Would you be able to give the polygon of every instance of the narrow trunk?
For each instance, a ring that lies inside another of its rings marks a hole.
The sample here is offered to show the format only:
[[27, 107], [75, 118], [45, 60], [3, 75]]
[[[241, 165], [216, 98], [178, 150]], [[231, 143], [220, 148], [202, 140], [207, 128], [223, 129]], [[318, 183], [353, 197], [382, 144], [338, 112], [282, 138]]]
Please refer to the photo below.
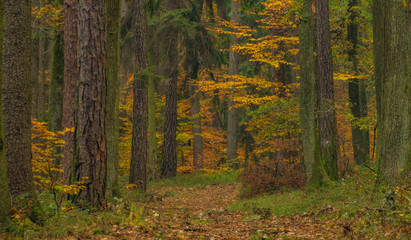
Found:
[[134, 21], [134, 36], [135, 56], [137, 71], [134, 81], [133, 120], [132, 145], [132, 153], [130, 167], [130, 177], [129, 182], [136, 185], [139, 190], [146, 191], [147, 185], [147, 149], [148, 145], [147, 134], [148, 121], [147, 90], [148, 75], [146, 53], [146, 46], [145, 17], [143, 13], [143, 7], [142, 9], [143, 1], [141, 0], [134, 0], [134, 8], [135, 12]]
[[200, 98], [200, 94], [196, 85], [192, 84], [190, 88], [191, 101], [190, 112], [192, 120], [193, 147], [193, 164], [196, 169], [201, 169], [203, 166], [203, 147], [202, 128], [201, 113]]
[[334, 180], [338, 179], [337, 152], [338, 147], [337, 138], [337, 129], [334, 99], [334, 89], [332, 63], [331, 47], [330, 42], [329, 19], [329, 11], [328, 0], [317, 0], [316, 7], [316, 27], [318, 66], [318, 71], [320, 94], [319, 105], [319, 136], [321, 157], [326, 171], [330, 179]]
[[[238, 168], [239, 166], [236, 159], [237, 155], [236, 156], [237, 148], [237, 134], [238, 122], [237, 109], [234, 107], [235, 103], [229, 95], [228, 113], [227, 132], [227, 159], [229, 162], [232, 161], [232, 168]], [[237, 75], [239, 66], [239, 54], [234, 51], [230, 51], [229, 56], [229, 75]], [[240, 18], [240, 4], [237, 0], [233, 0], [231, 6], [231, 13], [232, 11], [231, 22], [233, 24], [238, 25]], [[239, 39], [234, 35], [231, 35], [231, 41], [230, 48], [239, 43]]]
[[104, 11], [105, 1], [99, 0], [87, 0], [85, 1], [77, 1], [78, 17], [78, 54], [77, 59], [78, 63], [77, 100], [77, 104], [75, 124], [75, 140], [74, 169], [74, 181], [85, 181], [84, 187], [79, 194], [75, 196], [75, 201], [79, 204], [87, 203], [95, 207], [102, 207], [106, 205], [106, 175], [107, 165], [105, 125], [106, 81], [105, 60], [106, 56], [105, 49], [105, 24]]
[[120, 92], [119, 83], [120, 53], [119, 45], [120, 37], [120, 0], [106, 0], [105, 12], [106, 14], [106, 39], [107, 53], [106, 60], [107, 82], [106, 124], [107, 146], [107, 192], [108, 196], [119, 196], [118, 176], [119, 162], [119, 108]]
[[[165, 71], [167, 82], [165, 114], [164, 135], [164, 150], [162, 166], [162, 177], [175, 177], [177, 174], [177, 155], [176, 151], [177, 145], [176, 137], [177, 131], [177, 88], [178, 66], [178, 33], [176, 28], [170, 26], [167, 36], [168, 36], [166, 49], [168, 62]], [[170, 11], [178, 9], [178, 0], [168, 0], [168, 7]]]
[[408, 16], [407, 7], [401, 2], [393, 0], [376, 0], [373, 2], [374, 32], [374, 52], [375, 74], [377, 93], [378, 128], [377, 141], [377, 154], [378, 172], [380, 179], [386, 180], [393, 183], [400, 178], [405, 168], [405, 164], [409, 161], [410, 147], [409, 139], [410, 129], [410, 79], [409, 75], [410, 67], [409, 38], [407, 22]]
[[[149, 174], [149, 180], [158, 180], [159, 176], [158, 169], [159, 163], [158, 165], [157, 150], [156, 127], [156, 116], [155, 93], [155, 78], [151, 75], [148, 80], [148, 121], [149, 143], [148, 150], [149, 150], [148, 154]], [[150, 65], [154, 62], [154, 60], [150, 60]]]
[[[348, 6], [349, 22], [347, 28], [347, 38], [351, 48], [348, 52], [349, 59], [352, 65], [351, 70], [356, 76], [359, 74], [358, 65], [358, 26], [357, 18], [358, 18], [358, 0], [350, 0]], [[365, 94], [365, 87], [361, 80], [357, 78], [349, 79], [349, 100], [351, 104], [351, 111], [356, 120], [367, 116], [367, 106]], [[369, 136], [368, 129], [360, 129], [360, 127], [354, 123], [351, 127], [352, 133], [353, 149], [355, 162], [359, 165], [367, 164], [369, 156]]]
[[44, 219], [38, 202], [36, 198], [33, 179], [31, 157], [31, 59], [31, 4], [24, 0], [4, 0], [4, 35], [2, 88], [4, 127], [4, 140], [5, 158], [7, 162], [7, 173], [9, 181], [9, 186], [12, 202], [15, 208], [29, 208], [26, 213], [32, 221], [38, 222]]
[[[70, 129], [74, 128], [75, 122], [76, 91], [77, 71], [77, 13], [76, 0], [65, 0], [64, 7], [64, 85], [63, 100], [62, 127], [65, 129]], [[63, 173], [63, 181], [65, 184], [69, 184], [72, 173], [71, 169], [73, 156], [74, 144], [74, 132], [66, 132], [63, 138], [65, 142], [65, 144], [62, 149], [63, 156], [62, 163], [64, 172]]]
[[[51, 77], [49, 91], [49, 108], [48, 115], [49, 129], [54, 132], [62, 130], [62, 117], [63, 99], [64, 77], [64, 32], [60, 29], [56, 29], [54, 34], [54, 45], [53, 47], [52, 58]], [[57, 0], [56, 3], [57, 7], [62, 5], [62, 0]]]
[[[8, 184], [7, 170], [6, 161], [4, 153], [4, 146], [3, 123], [3, 113], [0, 108], [0, 218], [0, 223], [5, 222], [8, 218], [10, 214], [11, 205], [10, 204], [10, 196]], [[2, 80], [2, 70], [3, 48], [3, 25], [4, 21], [3, 17], [4, 13], [4, 1], [0, 1], [0, 87]], [[1, 91], [0, 94], [0, 107], [2, 109], [2, 102]]]

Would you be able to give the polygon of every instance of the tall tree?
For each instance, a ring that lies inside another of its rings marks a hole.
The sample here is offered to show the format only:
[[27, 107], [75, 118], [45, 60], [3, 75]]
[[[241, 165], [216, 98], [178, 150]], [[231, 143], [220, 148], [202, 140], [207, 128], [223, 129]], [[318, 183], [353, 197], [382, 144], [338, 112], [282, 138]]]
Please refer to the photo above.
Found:
[[[65, 130], [67, 128], [69, 129], [74, 128], [75, 122], [76, 91], [77, 71], [77, 7], [76, 0], [65, 0], [64, 5], [64, 84], [63, 101], [62, 126]], [[70, 182], [72, 161], [74, 146], [74, 132], [65, 132], [64, 138], [65, 144], [62, 149], [63, 156], [62, 163], [64, 172], [63, 173], [63, 181], [66, 185]]]
[[377, 152], [378, 174], [381, 179], [393, 182], [400, 178], [405, 168], [405, 164], [410, 161], [410, 144], [409, 140], [410, 128], [410, 78], [409, 74], [410, 70], [410, 65], [409, 38], [407, 21], [408, 17], [407, 6], [404, 5], [402, 1], [388, 0], [374, 0], [373, 7], [374, 52], [375, 76], [377, 100], [377, 119], [378, 123], [377, 146]]
[[[52, 131], [62, 131], [63, 98], [64, 78], [64, 34], [62, 29], [57, 28], [54, 32], [54, 42], [52, 55], [51, 76], [50, 84], [49, 89], [49, 106], [48, 117], [49, 129]], [[63, 3], [62, 0], [56, 0], [56, 6], [60, 7]]]
[[4, 0], [4, 29], [2, 91], [4, 125], [4, 140], [5, 158], [7, 162], [7, 173], [9, 181], [9, 187], [13, 205], [17, 208], [31, 206], [27, 214], [33, 222], [43, 220], [41, 210], [35, 194], [32, 170], [31, 155], [31, 45], [31, 4], [25, 0]]
[[143, 0], [134, 0], [134, 8], [135, 12], [134, 17], [134, 36], [135, 58], [137, 66], [133, 89], [134, 96], [133, 105], [133, 119], [132, 142], [132, 150], [130, 170], [130, 177], [129, 182], [136, 185], [141, 191], [146, 191], [147, 185], [147, 149], [148, 143], [147, 134], [148, 120], [147, 85], [148, 79], [146, 51], [146, 45], [145, 18], [142, 6], [143, 6]]
[[106, 162], [107, 158], [106, 149], [105, 120], [106, 88], [106, 78], [105, 61], [106, 57], [105, 48], [105, 23], [104, 12], [105, 0], [85, 0], [83, 1], [77, 1], [78, 17], [78, 53], [77, 60], [78, 64], [77, 97], [77, 104], [75, 124], [75, 134], [74, 173], [74, 181], [85, 181], [84, 187], [76, 197], [76, 202], [81, 204], [85, 202], [97, 207], [101, 207], [106, 205], [106, 175], [107, 167]]
[[300, 31], [300, 53], [301, 75], [300, 113], [304, 161], [308, 183], [310, 184], [321, 185], [325, 174], [323, 168], [321, 160], [316, 153], [316, 138], [315, 107], [315, 78], [314, 69], [315, 65], [314, 56], [314, 47], [315, 17], [315, 0], [303, 0], [302, 19]]
[[335, 111], [333, 74], [330, 36], [329, 15], [329, 7], [328, 0], [317, 0], [316, 7], [316, 41], [317, 45], [318, 67], [319, 89], [320, 93], [319, 98], [319, 112], [318, 116], [319, 126], [319, 138], [321, 158], [323, 162], [326, 172], [330, 179], [334, 180], [338, 179], [337, 153], [338, 146], [337, 137], [337, 127]]
[[[161, 175], [164, 177], [174, 177], [177, 173], [177, 155], [176, 151], [177, 145], [176, 137], [177, 127], [177, 88], [178, 66], [178, 35], [177, 26], [170, 25], [167, 34], [168, 38], [166, 41], [167, 65], [165, 70], [165, 74], [167, 83], [166, 97], [164, 133], [164, 150]], [[168, 8], [170, 12], [178, 9], [178, 0], [168, 0]]]
[[120, 51], [119, 45], [120, 31], [120, 0], [106, 0], [105, 12], [106, 16], [106, 40], [107, 52], [106, 59], [107, 81], [107, 92], [106, 115], [107, 154], [107, 192], [108, 196], [119, 196], [118, 178], [119, 160], [119, 97], [120, 93], [119, 89]]
[[[8, 184], [7, 170], [6, 161], [4, 153], [4, 146], [3, 123], [3, 113], [0, 108], [0, 219], [0, 223], [5, 221], [8, 217], [10, 212], [10, 196]], [[0, 87], [2, 80], [2, 68], [3, 46], [3, 27], [4, 17], [3, 19], [4, 11], [4, 1], [0, 1]], [[2, 105], [1, 91], [0, 94], [0, 107], [1, 109]]]
[[[38, 119], [41, 121], [47, 121], [46, 109], [47, 111], [47, 101], [46, 88], [46, 84], [47, 56], [46, 52], [47, 44], [47, 33], [45, 29], [40, 28], [39, 33], [38, 58], [38, 62], [39, 66], [38, 69], [39, 73], [37, 93], [36, 92], [38, 101], [37, 105], [38, 109], [36, 111], [38, 114]], [[40, 9], [44, 7], [44, 0], [39, 0], [39, 7]]]
[[[348, 7], [348, 13], [349, 21], [347, 27], [347, 39], [350, 44], [350, 48], [348, 52], [350, 62], [352, 66], [352, 70], [355, 75], [359, 75], [358, 62], [358, 43], [359, 45], [358, 37], [359, 33], [358, 30], [359, 26], [358, 22], [359, 6], [357, 0], [349, 0]], [[349, 80], [349, 100], [351, 104], [351, 111], [356, 120], [367, 116], [367, 103], [365, 91], [365, 84], [358, 78], [356, 77]], [[353, 123], [351, 128], [352, 132], [353, 149], [355, 162], [359, 165], [362, 165], [368, 163], [369, 153], [369, 134], [368, 129], [361, 129], [357, 124]]]
[[[230, 160], [235, 160], [237, 156], [236, 154], [237, 150], [237, 135], [238, 121], [237, 110], [234, 106], [235, 102], [230, 96], [228, 107], [229, 107], [228, 111], [227, 128], [227, 158], [230, 162]], [[239, 56], [238, 52], [231, 50], [229, 54], [229, 75], [237, 75], [239, 67]], [[231, 24], [238, 25], [240, 20], [240, 4], [239, 0], [233, 0], [231, 6]], [[236, 35], [233, 34], [231, 37], [230, 49], [231, 48], [239, 43], [239, 40]], [[233, 164], [233, 167], [238, 167], [237, 164]]]

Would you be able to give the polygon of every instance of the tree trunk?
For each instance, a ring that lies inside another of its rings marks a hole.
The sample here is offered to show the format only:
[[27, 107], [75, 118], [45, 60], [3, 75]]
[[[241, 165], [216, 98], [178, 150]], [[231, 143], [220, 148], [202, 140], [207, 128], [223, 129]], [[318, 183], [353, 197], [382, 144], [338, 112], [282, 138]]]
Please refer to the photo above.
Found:
[[[170, 26], [167, 35], [168, 36], [166, 49], [168, 62], [165, 71], [167, 82], [165, 114], [164, 135], [164, 149], [162, 167], [162, 177], [175, 177], [177, 174], [177, 155], [176, 151], [177, 145], [176, 139], [177, 125], [177, 88], [178, 66], [178, 33], [175, 27]], [[178, 9], [178, 0], [168, 0], [168, 7], [170, 11]]]
[[320, 106], [318, 120], [319, 118], [319, 129], [320, 151], [322, 160], [326, 171], [330, 179], [334, 180], [338, 179], [337, 152], [338, 147], [337, 138], [337, 127], [335, 111], [334, 96], [333, 71], [332, 68], [332, 59], [330, 42], [329, 19], [329, 13], [328, 0], [317, 0], [316, 7], [316, 27], [318, 66], [318, 72], [320, 92]]
[[410, 127], [410, 79], [409, 75], [410, 67], [409, 39], [407, 22], [408, 16], [407, 8], [401, 1], [389, 0], [386, 1], [378, 0], [373, 1], [374, 55], [377, 101], [377, 119], [378, 123], [377, 146], [377, 158], [379, 178], [393, 183], [400, 178], [405, 168], [405, 164], [409, 161], [410, 145], [409, 141]]
[[119, 85], [120, 51], [119, 47], [120, 29], [120, 0], [106, 0], [105, 12], [106, 14], [106, 31], [107, 53], [106, 59], [107, 81], [107, 93], [106, 116], [107, 155], [107, 192], [108, 196], [119, 196], [118, 176], [119, 162], [119, 110], [120, 90]]
[[[239, 166], [236, 159], [237, 155], [236, 156], [237, 148], [237, 134], [238, 122], [237, 109], [234, 107], [235, 103], [229, 95], [228, 113], [227, 132], [227, 158], [228, 162], [233, 161], [232, 166], [234, 168], [238, 168]], [[239, 66], [239, 54], [234, 51], [230, 51], [229, 56], [229, 75], [237, 75]], [[240, 4], [237, 0], [233, 0], [231, 6], [231, 10], [232, 14], [231, 19], [231, 24], [239, 25], [240, 17]], [[231, 35], [231, 41], [230, 48], [239, 43], [239, 39], [235, 35]]]
[[[46, 121], [47, 120], [46, 109], [46, 93], [45, 89], [46, 83], [46, 68], [47, 62], [46, 57], [47, 59], [46, 46], [46, 40], [47, 36], [45, 31], [40, 29], [39, 36], [38, 54], [39, 54], [38, 58], [39, 68], [38, 91], [39, 92], [35, 93], [38, 97], [38, 120], [42, 122]], [[39, 8], [45, 7], [44, 6], [44, 2], [45, 1], [41, 0], [39, 2]]]
[[136, 184], [137, 188], [146, 191], [147, 185], [147, 152], [148, 142], [147, 135], [148, 119], [147, 90], [148, 74], [146, 52], [146, 46], [145, 17], [143, 13], [143, 7], [142, 9], [143, 1], [141, 0], [134, 0], [134, 8], [135, 12], [134, 25], [134, 35], [135, 57], [137, 68], [137, 73], [134, 80], [133, 121], [132, 144], [132, 153], [130, 169], [130, 184]]
[[[3, 123], [3, 114], [0, 108], [0, 223], [5, 222], [8, 218], [10, 214], [10, 207], [11, 209], [10, 200], [10, 196], [8, 184], [7, 170], [6, 161], [4, 154], [4, 146]], [[4, 11], [4, 1], [0, 1], [0, 87], [1, 85], [2, 79], [3, 41], [3, 29], [4, 17], [3, 19]], [[0, 93], [0, 107], [2, 107], [2, 103], [1, 92]]]
[[102, 207], [106, 205], [106, 175], [107, 165], [105, 125], [106, 81], [105, 60], [106, 56], [105, 51], [105, 26], [104, 11], [105, 1], [99, 0], [86, 0], [82, 1], [77, 1], [78, 17], [78, 55], [77, 59], [78, 63], [77, 104], [75, 126], [74, 181], [85, 181], [84, 187], [79, 194], [75, 196], [75, 201], [79, 204], [88, 203], [95, 207]]
[[[65, 129], [69, 129], [74, 128], [75, 122], [76, 91], [77, 73], [77, 13], [76, 0], [65, 0], [64, 7], [64, 79], [63, 106], [62, 127]], [[66, 132], [63, 138], [65, 142], [65, 144], [62, 149], [63, 156], [62, 163], [64, 172], [63, 173], [63, 181], [65, 184], [69, 184], [72, 173], [71, 169], [73, 157], [74, 143], [74, 132]]]
[[[348, 41], [352, 47], [348, 52], [349, 59], [352, 65], [352, 71], [356, 76], [359, 74], [358, 65], [358, 53], [357, 49], [358, 45], [358, 24], [357, 20], [358, 16], [358, 0], [350, 0], [348, 6], [349, 23], [347, 27], [347, 37]], [[351, 111], [356, 120], [367, 116], [367, 107], [364, 84], [357, 78], [353, 78], [349, 80], [349, 100], [351, 104]], [[354, 122], [351, 127], [352, 133], [353, 149], [355, 162], [359, 165], [367, 164], [369, 156], [369, 136], [368, 129], [362, 129], [357, 125]]]
[[2, 95], [3, 100], [4, 134], [4, 140], [5, 158], [7, 162], [7, 171], [9, 182], [9, 187], [13, 206], [17, 208], [30, 206], [27, 214], [32, 221], [38, 222], [44, 220], [40, 207], [35, 194], [32, 170], [31, 155], [31, 57], [31, 4], [24, 0], [4, 0], [4, 33]]
[[[158, 165], [157, 150], [156, 127], [156, 116], [155, 93], [155, 78], [151, 75], [148, 80], [148, 121], [149, 143], [148, 150], [149, 176], [148, 175], [149, 180], [158, 180], [159, 176], [158, 169], [159, 163]], [[150, 66], [154, 64], [154, 59], [151, 59], [155, 56], [150, 56]], [[155, 54], [150, 51], [151, 55]]]
[[[59, 29], [55, 29], [55, 37], [52, 56], [51, 79], [50, 83], [49, 94], [49, 109], [48, 114], [49, 130], [54, 132], [62, 130], [62, 117], [63, 99], [64, 77], [64, 33]], [[57, 7], [62, 5], [62, 0], [57, 0], [56, 3]]]

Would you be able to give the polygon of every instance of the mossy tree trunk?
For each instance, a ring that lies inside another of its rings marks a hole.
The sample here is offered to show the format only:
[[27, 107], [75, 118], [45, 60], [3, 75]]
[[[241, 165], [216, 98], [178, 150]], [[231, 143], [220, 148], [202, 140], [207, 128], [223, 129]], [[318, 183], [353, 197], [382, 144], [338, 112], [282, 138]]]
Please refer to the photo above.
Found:
[[132, 142], [132, 153], [130, 165], [130, 177], [129, 182], [136, 185], [139, 190], [146, 191], [147, 185], [147, 152], [148, 142], [147, 135], [148, 119], [147, 90], [148, 74], [146, 52], [146, 38], [145, 15], [142, 8], [143, 0], [134, 0], [134, 39], [136, 70], [136, 74], [133, 88], [134, 92], [133, 107], [133, 119]]
[[85, 181], [84, 188], [75, 196], [75, 200], [79, 205], [88, 204], [94, 207], [104, 207], [106, 204], [106, 181], [107, 161], [105, 125], [106, 83], [106, 71], [105, 64], [106, 60], [105, 43], [105, 18], [104, 14], [105, 0], [85, 0], [83, 1], [77, 1], [78, 17], [78, 40], [77, 44], [78, 50], [77, 63], [78, 61], [77, 99], [77, 103], [75, 123], [75, 146], [73, 176], [73, 181]]
[[[239, 166], [236, 159], [237, 155], [237, 137], [238, 119], [238, 115], [237, 110], [235, 107], [235, 101], [233, 101], [232, 96], [229, 96], [228, 107], [227, 130], [227, 159], [230, 163], [231, 160], [235, 162], [231, 164], [233, 168], [238, 168]], [[229, 75], [237, 75], [239, 67], [239, 54], [234, 51], [230, 51], [229, 56]], [[231, 4], [231, 24], [238, 25], [240, 20], [240, 2], [236, 0], [233, 0]], [[232, 35], [231, 38], [230, 48], [239, 43], [239, 39], [234, 35]]]
[[[5, 222], [8, 218], [10, 214], [10, 210], [11, 206], [9, 188], [8, 183], [7, 170], [7, 166], [5, 157], [4, 152], [4, 146], [3, 123], [3, 113], [1, 109], [0, 110], [0, 223]], [[3, 17], [4, 13], [4, 1], [0, 1], [0, 87], [2, 80], [2, 68], [3, 46], [3, 23], [4, 21]], [[0, 109], [2, 107], [2, 102], [1, 91], [0, 93]]]
[[[350, 0], [348, 6], [348, 10], [349, 22], [347, 26], [347, 38], [351, 47], [348, 52], [349, 59], [351, 63], [352, 72], [357, 76], [360, 72], [358, 68], [358, 43], [359, 45], [358, 37], [359, 33], [358, 30], [359, 26], [358, 22], [359, 6], [357, 0]], [[367, 116], [367, 104], [365, 90], [365, 84], [358, 78], [353, 78], [349, 80], [349, 100], [351, 104], [351, 111], [356, 120]], [[355, 162], [359, 165], [363, 165], [368, 163], [369, 155], [369, 133], [368, 129], [362, 129], [357, 124], [353, 123], [351, 127], [352, 133], [353, 149]]]
[[[48, 117], [49, 129], [54, 132], [62, 130], [62, 123], [63, 101], [64, 77], [64, 34], [61, 28], [54, 31], [54, 43], [52, 53], [51, 77], [49, 89], [49, 106]], [[56, 6], [62, 6], [62, 0], [55, 0]]]
[[321, 158], [328, 176], [332, 180], [338, 179], [337, 151], [338, 147], [337, 136], [337, 125], [335, 112], [334, 93], [331, 47], [329, 25], [329, 11], [328, 0], [317, 0], [316, 5], [316, 41], [317, 45], [318, 67], [319, 88], [320, 88], [318, 117], [319, 125], [319, 143]]
[[42, 212], [39, 203], [36, 198], [33, 178], [31, 158], [31, 64], [31, 4], [25, 0], [4, 0], [4, 35], [2, 88], [4, 139], [5, 158], [7, 162], [7, 173], [9, 181], [9, 187], [13, 206], [16, 208], [31, 206], [27, 214], [32, 221], [37, 222], [44, 220]]
[[409, 140], [410, 128], [410, 93], [411, 89], [410, 78], [410, 65], [409, 38], [408, 27], [407, 23], [408, 15], [407, 6], [404, 6], [402, 1], [390, 0], [375, 0], [373, 3], [373, 8], [374, 50], [375, 78], [376, 81], [378, 134], [377, 135], [377, 152], [378, 174], [380, 179], [393, 183], [400, 178], [410, 157], [410, 144]]
[[106, 0], [105, 12], [106, 16], [106, 41], [107, 51], [106, 60], [107, 82], [107, 93], [106, 116], [107, 153], [107, 193], [109, 197], [115, 196], [119, 196], [118, 176], [119, 162], [119, 111], [120, 89], [119, 85], [120, 55], [119, 40], [120, 42], [120, 0]]
[[[65, 0], [64, 5], [64, 84], [63, 101], [62, 126], [65, 130], [67, 128], [69, 129], [74, 128], [75, 111], [76, 101], [76, 92], [77, 70], [77, 9], [76, 0]], [[65, 184], [69, 184], [72, 173], [71, 169], [74, 146], [74, 132], [67, 132], [63, 137], [65, 144], [62, 149], [63, 156], [62, 160], [63, 170], [63, 181]]]

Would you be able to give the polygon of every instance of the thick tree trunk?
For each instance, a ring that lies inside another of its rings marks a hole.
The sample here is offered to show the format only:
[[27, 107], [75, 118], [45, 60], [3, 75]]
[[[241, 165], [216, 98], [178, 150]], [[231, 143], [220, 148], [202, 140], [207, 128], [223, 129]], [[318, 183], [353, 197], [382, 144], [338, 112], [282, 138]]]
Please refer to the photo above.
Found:
[[[230, 163], [230, 160], [236, 161], [232, 165], [233, 168], [238, 168], [239, 166], [236, 159], [237, 155], [237, 134], [238, 122], [237, 109], [234, 107], [235, 103], [229, 95], [228, 113], [227, 126], [227, 159]], [[229, 75], [237, 75], [239, 66], [239, 54], [234, 51], [230, 51], [229, 56]], [[233, 0], [231, 6], [231, 13], [232, 11], [231, 22], [233, 24], [238, 24], [240, 20], [240, 4], [238, 0]], [[235, 35], [231, 35], [231, 41], [230, 48], [239, 43], [239, 39]]]
[[[7, 166], [5, 157], [4, 152], [4, 146], [3, 123], [3, 113], [0, 108], [0, 218], [0, 223], [5, 222], [8, 218], [10, 214], [11, 205], [10, 204], [10, 196], [8, 183], [7, 170]], [[4, 17], [3, 19], [4, 13], [4, 1], [0, 1], [0, 87], [2, 80], [3, 46], [3, 29]], [[1, 91], [0, 94], [0, 107], [2, 109], [2, 104]]]
[[31, 155], [31, 57], [31, 4], [24, 0], [4, 0], [4, 39], [2, 92], [4, 125], [4, 140], [5, 156], [7, 163], [7, 173], [9, 180], [9, 187], [13, 205], [17, 208], [30, 206], [28, 212], [29, 218], [33, 221], [38, 222], [44, 219], [35, 194], [32, 170]]
[[145, 17], [143, 13], [143, 7], [142, 9], [143, 1], [141, 0], [134, 0], [135, 19], [134, 20], [134, 37], [135, 55], [137, 67], [137, 73], [134, 82], [133, 121], [132, 144], [132, 153], [130, 169], [130, 184], [134, 184], [143, 191], [146, 191], [147, 185], [147, 151], [148, 143], [147, 134], [148, 120], [147, 89], [148, 76], [146, 52], [146, 46]]
[[[167, 66], [165, 70], [165, 74], [167, 82], [165, 114], [164, 135], [164, 150], [162, 166], [162, 177], [173, 177], [177, 175], [177, 155], [176, 151], [177, 145], [176, 137], [177, 131], [177, 88], [178, 66], [178, 32], [174, 27], [170, 26], [168, 34], [167, 44], [166, 50], [167, 54]], [[178, 0], [168, 0], [168, 7], [170, 11], [178, 9]]]
[[106, 27], [107, 55], [106, 59], [107, 81], [107, 93], [106, 116], [107, 153], [107, 192], [108, 196], [119, 196], [118, 176], [119, 162], [119, 110], [120, 90], [119, 86], [120, 52], [119, 46], [120, 36], [120, 0], [106, 0], [105, 12], [106, 14]]
[[330, 42], [329, 19], [329, 13], [328, 0], [317, 0], [316, 7], [316, 32], [318, 64], [318, 72], [320, 93], [319, 120], [319, 136], [321, 157], [326, 171], [330, 179], [334, 180], [338, 179], [337, 152], [338, 147], [337, 136], [337, 127], [335, 111], [334, 96], [334, 89], [332, 63], [331, 47]]
[[[350, 0], [349, 2], [348, 9], [349, 21], [347, 29], [347, 37], [352, 47], [348, 52], [349, 58], [352, 65], [352, 71], [355, 75], [359, 75], [358, 64], [358, 54], [357, 50], [358, 44], [358, 0]], [[354, 78], [349, 80], [349, 100], [351, 104], [351, 112], [356, 119], [360, 119], [367, 116], [367, 105], [365, 93], [365, 87], [359, 78]], [[352, 133], [353, 149], [355, 162], [359, 165], [367, 164], [369, 156], [369, 134], [368, 129], [360, 129], [359, 125], [352, 124]]]
[[104, 11], [105, 1], [99, 0], [77, 0], [78, 18], [78, 55], [77, 59], [78, 63], [77, 106], [75, 124], [75, 138], [74, 171], [74, 181], [85, 181], [84, 188], [75, 198], [76, 202], [80, 204], [85, 202], [90, 204], [95, 207], [101, 207], [106, 205], [106, 175], [107, 165], [105, 125], [106, 81], [105, 61], [106, 57], [105, 48], [105, 24]]
[[[55, 32], [55, 36], [52, 56], [51, 77], [50, 85], [49, 90], [49, 108], [48, 115], [49, 129], [54, 132], [62, 130], [62, 122], [63, 100], [64, 76], [64, 33], [58, 28]], [[62, 5], [62, 0], [57, 0], [56, 3], [57, 7]]]
[[[77, 9], [76, 0], [65, 0], [64, 5], [64, 83], [63, 102], [62, 127], [65, 129], [69, 129], [74, 128], [75, 123], [76, 92], [77, 72]], [[72, 173], [71, 167], [72, 165], [74, 145], [74, 132], [66, 132], [63, 138], [65, 142], [65, 144], [62, 149], [63, 156], [62, 163], [64, 172], [63, 173], [63, 181], [65, 184], [69, 184]]]
[[401, 1], [389, 0], [384, 1], [380, 0], [373, 1], [374, 31], [374, 52], [375, 74], [377, 93], [378, 128], [377, 141], [377, 153], [378, 173], [380, 178], [393, 183], [400, 178], [410, 157], [410, 144], [409, 140], [410, 128], [410, 75], [409, 77], [410, 67], [409, 36], [407, 23], [408, 15], [407, 8]]

